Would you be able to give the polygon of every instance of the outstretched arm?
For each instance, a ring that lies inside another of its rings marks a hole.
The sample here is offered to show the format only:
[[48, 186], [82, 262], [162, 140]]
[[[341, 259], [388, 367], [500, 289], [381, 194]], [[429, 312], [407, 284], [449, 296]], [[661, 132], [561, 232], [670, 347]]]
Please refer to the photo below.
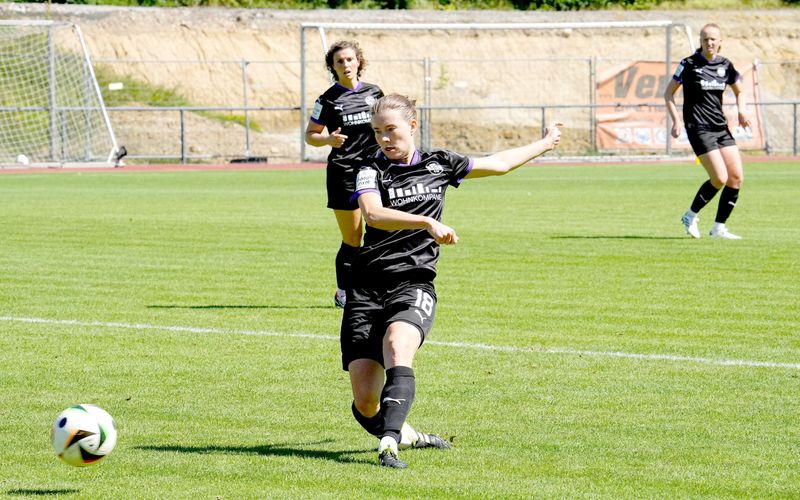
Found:
[[374, 192], [363, 192], [358, 199], [358, 203], [367, 225], [387, 231], [409, 229], [425, 229], [434, 239], [439, 244], [456, 244], [458, 240], [455, 230], [430, 217], [411, 214], [397, 210], [384, 207], [381, 201], [380, 195]]
[[486, 157], [473, 159], [473, 167], [465, 177], [467, 179], [499, 175], [503, 175], [514, 170], [520, 166], [554, 148], [560, 142], [562, 122], [554, 122], [547, 128], [545, 136], [541, 139], [521, 147], [505, 150]]

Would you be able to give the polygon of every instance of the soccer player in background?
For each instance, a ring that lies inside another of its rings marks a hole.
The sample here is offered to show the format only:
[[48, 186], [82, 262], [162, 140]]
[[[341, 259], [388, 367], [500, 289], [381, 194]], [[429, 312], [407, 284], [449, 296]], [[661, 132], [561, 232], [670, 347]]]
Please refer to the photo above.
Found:
[[[354, 399], [352, 409], [356, 419], [368, 432], [380, 438], [377, 457], [381, 466], [404, 469], [408, 465], [398, 457], [399, 444], [403, 441], [403, 426], [411, 408], [416, 389], [412, 364], [415, 354], [430, 331], [434, 319], [437, 299], [434, 284], [440, 246], [458, 243], [457, 231], [441, 222], [445, 191], [450, 186], [457, 187], [465, 180], [508, 173], [536, 157], [554, 148], [560, 141], [560, 123], [551, 124], [543, 139], [482, 158], [471, 158], [446, 150], [420, 151], [415, 148], [414, 136], [418, 128], [415, 101], [401, 95], [391, 94], [380, 99], [372, 106], [372, 128], [381, 151], [372, 162], [359, 169], [353, 200], [357, 200], [367, 225], [364, 242], [353, 263], [353, 288], [349, 290], [340, 332], [343, 367], [349, 373]], [[417, 433], [437, 448], [449, 448], [448, 443], [437, 436]]]
[[335, 81], [316, 101], [307, 125], [305, 136], [306, 143], [314, 147], [331, 146], [331, 151], [327, 159], [326, 180], [328, 201], [326, 206], [333, 210], [342, 239], [335, 261], [337, 288], [334, 298], [334, 305], [344, 307], [351, 263], [354, 256], [361, 244], [363, 229], [361, 213], [356, 202], [349, 199], [354, 190], [355, 166], [363, 164], [363, 159], [370, 149], [377, 151], [370, 123], [369, 107], [384, 94], [379, 87], [359, 80], [367, 64], [362, 51], [357, 42], [347, 40], [335, 42], [326, 53], [325, 62]]
[[707, 23], [700, 32], [700, 48], [693, 54], [680, 62], [672, 79], [667, 86], [664, 96], [672, 122], [671, 134], [675, 138], [679, 138], [681, 125], [675, 101], [675, 93], [681, 85], [684, 90], [683, 118], [688, 139], [694, 152], [710, 178], [700, 188], [690, 206], [681, 219], [687, 234], [694, 238], [702, 237], [698, 228], [698, 212], [711, 201], [720, 189], [722, 190], [714, 223], [709, 233], [711, 237], [730, 239], [742, 239], [727, 230], [726, 222], [737, 202], [743, 179], [743, 171], [741, 155], [729, 128], [722, 108], [723, 94], [726, 86], [730, 86], [736, 97], [739, 125], [746, 127], [751, 124], [745, 113], [745, 96], [738, 83], [741, 77], [731, 62], [726, 58], [719, 55], [722, 38], [720, 26]]

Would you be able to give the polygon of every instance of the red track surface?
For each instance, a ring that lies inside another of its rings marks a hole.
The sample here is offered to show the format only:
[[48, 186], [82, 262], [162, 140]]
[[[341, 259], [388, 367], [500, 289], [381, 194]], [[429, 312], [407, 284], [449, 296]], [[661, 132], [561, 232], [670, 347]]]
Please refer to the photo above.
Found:
[[[230, 163], [226, 164], [186, 164], [128, 165], [116, 168], [106, 167], [60, 167], [48, 168], [0, 167], [0, 174], [31, 174], [85, 172], [130, 172], [134, 171], [153, 172], [205, 171], [238, 170], [304, 170], [325, 168], [325, 163], [291, 163], [281, 164], [259, 163]], [[654, 161], [644, 158], [636, 161], [551, 161], [536, 163], [537, 166], [556, 165], [604, 165], [642, 163], [680, 163], [690, 161], [678, 158]], [[800, 157], [794, 156], [743, 156], [745, 166], [750, 162], [768, 162], [775, 161], [788, 162], [792, 161], [800, 163]]]
[[130, 172], [134, 171], [147, 172], [157, 172], [161, 171], [168, 172], [190, 171], [249, 170], [297, 170], [320, 169], [326, 166], [322, 163], [305, 163], [283, 164], [255, 163], [232, 163], [228, 164], [189, 164], [129, 165], [117, 168], [109, 167], [82, 167], [28, 168], [8, 167], [0, 168], [0, 174], [29, 173], [61, 173], [84, 172]]

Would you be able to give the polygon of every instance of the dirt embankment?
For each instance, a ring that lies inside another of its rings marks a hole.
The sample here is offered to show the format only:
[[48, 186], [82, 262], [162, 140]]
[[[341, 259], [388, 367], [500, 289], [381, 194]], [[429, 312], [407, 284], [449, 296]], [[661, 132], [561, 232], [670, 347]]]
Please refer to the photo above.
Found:
[[[152, 85], [174, 89], [197, 106], [244, 106], [242, 62], [246, 61], [247, 106], [296, 106], [300, 99], [300, 23], [320, 22], [397, 23], [535, 23], [669, 20], [687, 26], [691, 34], [691, 43], [682, 29], [672, 29], [670, 50], [674, 61], [688, 54], [704, 22], [716, 22], [723, 27], [725, 55], [736, 62], [769, 61], [800, 61], [800, 9], [724, 11], [607, 11], [599, 12], [413, 11], [293, 11], [204, 8], [163, 9], [20, 4], [0, 4], [0, 18], [69, 20], [80, 24], [94, 61], [105, 61], [113, 71]], [[664, 28], [632, 29], [588, 29], [516, 30], [512, 29], [385, 31], [328, 30], [327, 39], [358, 38], [371, 63], [363, 79], [379, 83], [385, 90], [402, 92], [433, 103], [489, 104], [538, 103], [586, 104], [591, 101], [588, 75], [597, 60], [663, 58], [667, 44]], [[520, 135], [513, 127], [496, 125], [530, 119], [530, 112], [505, 110], [487, 119], [497, 131], [479, 143], [467, 138], [485, 134], [486, 125], [452, 111], [439, 119], [439, 131], [458, 125], [447, 137], [454, 147], [486, 152]], [[261, 127], [251, 139], [254, 144], [271, 144], [262, 154], [296, 159], [299, 137], [297, 112], [259, 112], [255, 118]], [[800, 64], [787, 67], [765, 64], [762, 90], [765, 99], [800, 99]], [[216, 148], [207, 142], [232, 135], [235, 149], [243, 140], [237, 124], [210, 123], [208, 118], [193, 116], [189, 128], [198, 138], [189, 138], [193, 151], [201, 153]], [[321, 60], [321, 41], [317, 32], [309, 29], [306, 44], [306, 99], [312, 99], [329, 85]], [[115, 116], [122, 137], [129, 144], [155, 140], [131, 124], [129, 114]], [[168, 129], [176, 126], [172, 116], [147, 129]]]

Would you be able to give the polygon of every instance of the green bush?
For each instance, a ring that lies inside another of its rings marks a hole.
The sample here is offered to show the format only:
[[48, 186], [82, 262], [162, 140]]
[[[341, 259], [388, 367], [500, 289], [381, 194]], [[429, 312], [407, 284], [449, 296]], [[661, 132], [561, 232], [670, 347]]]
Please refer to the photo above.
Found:
[[645, 9], [650, 8], [659, 4], [661, 0], [511, 0], [515, 9], [522, 10], [554, 10], [558, 11], [581, 10], [596, 10], [608, 8], [618, 7], [638, 9]]

